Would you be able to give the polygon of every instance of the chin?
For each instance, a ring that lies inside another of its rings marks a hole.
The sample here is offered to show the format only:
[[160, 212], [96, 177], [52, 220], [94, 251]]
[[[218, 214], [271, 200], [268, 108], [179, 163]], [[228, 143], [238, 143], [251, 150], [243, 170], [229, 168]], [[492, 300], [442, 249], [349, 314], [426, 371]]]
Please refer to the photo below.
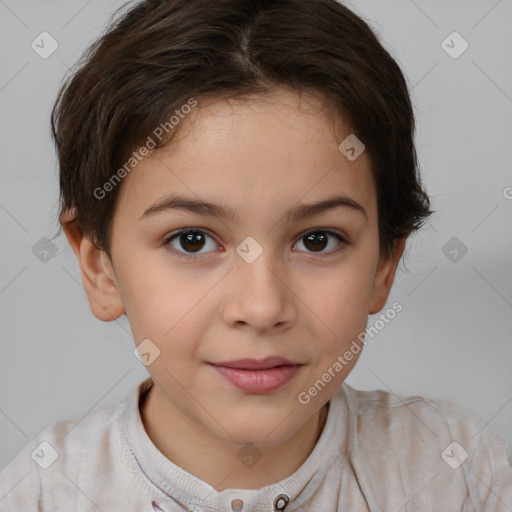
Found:
[[238, 446], [252, 445], [262, 447], [269, 447], [278, 445], [286, 441], [289, 437], [293, 435], [301, 425], [291, 425], [288, 420], [283, 422], [282, 416], [275, 420], [271, 420], [267, 421], [252, 417], [246, 417], [238, 422], [230, 420], [229, 425], [226, 429], [228, 433], [217, 425], [214, 426], [216, 435], [221, 438], [226, 443]]

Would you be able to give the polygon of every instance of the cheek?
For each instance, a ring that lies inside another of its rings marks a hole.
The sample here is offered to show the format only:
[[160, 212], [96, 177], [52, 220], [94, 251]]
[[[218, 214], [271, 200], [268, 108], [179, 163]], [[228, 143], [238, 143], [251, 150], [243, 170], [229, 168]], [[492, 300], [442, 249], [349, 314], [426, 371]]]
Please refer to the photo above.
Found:
[[[225, 269], [218, 269], [180, 265], [170, 260], [163, 247], [156, 251], [124, 251], [130, 256], [122, 260], [119, 270], [120, 291], [136, 344], [147, 338], [153, 340], [163, 351], [172, 344], [174, 354], [188, 354], [197, 349], [195, 340], [200, 340], [208, 323], [222, 299], [218, 294], [223, 287], [222, 278], [225, 274]], [[322, 350], [318, 351], [318, 357], [330, 357], [351, 343], [366, 326], [374, 263], [371, 247], [361, 245], [338, 264], [323, 268], [310, 266], [296, 271], [290, 284], [297, 298], [290, 297], [299, 313], [298, 321], [307, 337], [321, 340]]]
[[315, 313], [337, 334], [341, 328], [366, 322], [368, 315], [368, 308], [374, 276], [373, 265], [368, 264], [360, 258], [358, 262], [354, 255], [354, 263], [348, 262], [337, 267], [332, 267], [324, 272], [315, 274], [311, 272], [300, 279], [301, 285], [297, 295], [304, 298], [308, 297], [307, 303], [311, 310]]
[[319, 339], [317, 355], [320, 366], [328, 365], [339, 355], [348, 350], [354, 340], [362, 347], [361, 335], [365, 330], [367, 324], [369, 304], [373, 279], [373, 265], [361, 258], [356, 263], [339, 267], [336, 271], [321, 279], [310, 277], [303, 280], [302, 291], [297, 295], [304, 297], [304, 302], [308, 307], [303, 310], [309, 317], [308, 324], [312, 325], [310, 336], [314, 339]]
[[120, 291], [136, 344], [147, 338], [152, 340], [163, 349], [172, 342], [173, 349], [181, 350], [180, 343], [190, 351], [193, 347], [193, 341], [202, 324], [197, 319], [207, 317], [209, 309], [208, 293], [215, 282], [214, 276], [199, 276], [191, 269], [172, 267], [161, 255], [154, 259], [130, 258], [120, 270]]

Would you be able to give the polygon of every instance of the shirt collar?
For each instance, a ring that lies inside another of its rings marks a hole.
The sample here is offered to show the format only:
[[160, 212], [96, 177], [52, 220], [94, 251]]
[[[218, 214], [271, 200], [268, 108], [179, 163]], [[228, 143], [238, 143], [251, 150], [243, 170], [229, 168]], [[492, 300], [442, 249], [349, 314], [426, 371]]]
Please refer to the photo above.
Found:
[[[121, 423], [132, 453], [145, 476], [162, 492], [165, 498], [153, 500], [153, 510], [167, 512], [166, 503], [182, 506], [184, 510], [219, 511], [254, 510], [286, 510], [286, 504], [294, 502], [308, 486], [319, 487], [323, 473], [329, 469], [332, 460], [345, 450], [346, 440], [346, 395], [345, 384], [342, 384], [330, 401], [329, 409], [323, 430], [312, 452], [297, 471], [285, 479], [259, 489], [226, 489], [219, 492], [215, 488], [176, 465], [159, 451], [146, 432], [140, 414], [140, 405], [154, 382], [150, 377], [133, 387], [124, 406]], [[244, 508], [236, 508], [242, 504]]]

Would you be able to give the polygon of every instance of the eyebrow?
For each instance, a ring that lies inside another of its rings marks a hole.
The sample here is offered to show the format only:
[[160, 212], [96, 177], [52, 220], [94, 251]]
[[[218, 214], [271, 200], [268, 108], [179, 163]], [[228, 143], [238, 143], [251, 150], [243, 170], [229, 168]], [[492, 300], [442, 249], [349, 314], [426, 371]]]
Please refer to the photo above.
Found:
[[[226, 219], [230, 219], [234, 221], [236, 218], [236, 210], [226, 206], [198, 200], [181, 196], [169, 196], [159, 201], [148, 208], [142, 215], [139, 220], [154, 216], [159, 213], [175, 210], [182, 210], [204, 216], [211, 216]], [[342, 207], [359, 213], [367, 220], [367, 214], [363, 206], [349, 197], [343, 196], [336, 196], [319, 202], [313, 203], [306, 203], [297, 205], [288, 210], [284, 215], [285, 221], [305, 219], [319, 215], [333, 209]]]

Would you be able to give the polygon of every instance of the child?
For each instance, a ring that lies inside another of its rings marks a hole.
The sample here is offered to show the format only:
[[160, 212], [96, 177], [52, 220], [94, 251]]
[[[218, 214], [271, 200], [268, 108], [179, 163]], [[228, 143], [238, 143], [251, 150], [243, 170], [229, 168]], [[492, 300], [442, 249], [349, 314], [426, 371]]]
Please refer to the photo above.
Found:
[[[43, 431], [10, 464], [0, 477], [1, 511], [289, 511], [512, 511], [512, 474], [502, 439], [476, 415], [448, 401], [357, 390], [344, 383], [362, 351], [368, 315], [383, 312], [407, 238], [432, 212], [418, 173], [414, 141], [414, 117], [404, 75], [365, 22], [335, 0], [147, 0], [128, 9], [89, 50], [78, 71], [61, 89], [51, 119], [60, 164], [61, 224], [78, 261], [91, 310], [98, 319], [109, 322], [127, 314], [139, 357], [151, 376], [133, 389], [126, 402], [75, 421], [61, 421]], [[386, 319], [399, 313], [400, 303], [386, 308]]]

